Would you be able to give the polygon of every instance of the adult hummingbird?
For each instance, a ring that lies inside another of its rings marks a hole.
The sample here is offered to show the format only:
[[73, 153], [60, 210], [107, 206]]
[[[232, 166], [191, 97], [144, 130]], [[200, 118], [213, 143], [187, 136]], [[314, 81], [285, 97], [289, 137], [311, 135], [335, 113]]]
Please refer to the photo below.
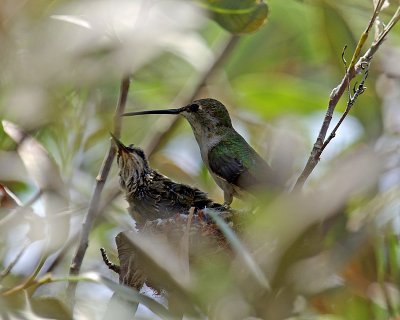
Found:
[[241, 198], [247, 192], [253, 193], [263, 187], [275, 188], [279, 187], [277, 176], [266, 161], [260, 156], [233, 127], [229, 114], [226, 108], [220, 101], [210, 98], [194, 100], [191, 104], [180, 108], [161, 110], [152, 110], [126, 113], [122, 116], [129, 116], [151, 114], [180, 114], [187, 119], [192, 128], [196, 140], [199, 146], [202, 159], [215, 181], [224, 193], [224, 201], [226, 205], [230, 205], [234, 196]]
[[111, 134], [113, 140], [118, 150], [117, 158], [117, 162], [119, 169], [120, 185], [126, 196], [129, 206], [129, 211], [132, 217], [141, 225], [149, 220], [162, 219], [170, 218], [178, 214], [188, 214], [190, 208], [194, 207], [197, 214], [199, 210], [207, 208], [216, 210], [223, 215], [230, 215], [231, 211], [227, 210], [223, 205], [214, 202], [208, 198], [207, 194], [198, 189], [185, 184], [175, 182], [150, 167], [143, 151], [139, 148], [132, 145], [126, 147], [118, 138]]

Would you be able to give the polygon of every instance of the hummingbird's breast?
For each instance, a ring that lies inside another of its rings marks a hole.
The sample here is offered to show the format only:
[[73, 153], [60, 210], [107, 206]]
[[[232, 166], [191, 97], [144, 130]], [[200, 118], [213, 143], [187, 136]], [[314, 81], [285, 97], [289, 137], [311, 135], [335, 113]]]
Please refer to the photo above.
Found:
[[195, 137], [198, 143], [201, 155], [202, 158], [204, 163], [209, 167], [208, 155], [209, 151], [223, 139], [220, 135], [216, 135], [212, 133], [208, 132], [210, 133], [204, 133], [200, 135], [199, 136], [195, 134]]

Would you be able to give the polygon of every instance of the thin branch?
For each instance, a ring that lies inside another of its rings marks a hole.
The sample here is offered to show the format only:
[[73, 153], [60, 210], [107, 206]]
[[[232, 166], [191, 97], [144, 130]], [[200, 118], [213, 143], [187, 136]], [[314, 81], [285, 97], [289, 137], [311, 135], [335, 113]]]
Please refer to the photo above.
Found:
[[368, 67], [365, 68], [367, 68], [364, 75], [363, 79], [359, 85], [353, 96], [350, 96], [347, 104], [345, 112], [344, 112], [334, 128], [329, 136], [325, 141], [321, 149], [321, 154], [323, 151], [330, 142], [336, 135], [336, 133], [342, 123], [348, 114], [355, 103], [357, 99], [361, 94], [365, 92], [366, 87], [364, 85], [366, 80], [368, 76]]
[[360, 60], [369, 62], [372, 58], [375, 53], [379, 48], [383, 42], [386, 38], [387, 35], [390, 31], [396, 24], [399, 21], [400, 17], [400, 5], [391, 19], [377, 38], [372, 44], [371, 46]]
[[[224, 41], [224, 43], [218, 51], [214, 60], [202, 74], [194, 86], [190, 89], [184, 88], [172, 104], [176, 105], [181, 105], [186, 104], [194, 100], [201, 90], [229, 56], [235, 47], [239, 40], [239, 37], [231, 34], [228, 39]], [[154, 153], [167, 142], [171, 134], [181, 121], [181, 117], [173, 117], [165, 126], [165, 127], [154, 135], [151, 139], [146, 148], [146, 153], [150, 156]]]
[[[70, 270], [70, 275], [78, 275], [88, 246], [88, 238], [98, 212], [98, 210], [101, 198], [101, 194], [115, 155], [115, 149], [114, 145], [110, 143], [110, 146], [108, 152], [105, 157], [101, 168], [99, 174], [96, 178], [96, 185], [90, 201], [88, 210], [83, 223], [82, 228], [79, 245], [71, 263]], [[121, 80], [119, 98], [114, 115], [113, 124], [113, 132], [116, 137], [120, 137], [121, 129], [121, 115], [125, 110], [126, 103], [130, 84], [130, 76], [126, 76]], [[67, 290], [67, 295], [71, 303], [75, 295], [77, 283], [75, 282], [69, 282]]]
[[[363, 70], [365, 63], [369, 63], [385, 39], [388, 33], [400, 19], [400, 6], [388, 24], [384, 29], [376, 40], [372, 44], [365, 54], [353, 65], [351, 64], [348, 69], [341, 82], [331, 93], [326, 114], [319, 133], [308, 160], [302, 172], [294, 185], [293, 190], [300, 190], [318, 163], [323, 150], [326, 136], [333, 114], [335, 108], [346, 89], [350, 81]], [[370, 25], [372, 20], [376, 20], [376, 10], [375, 8], [373, 16], [368, 24]], [[365, 33], [362, 34], [359, 43], [360, 43]]]

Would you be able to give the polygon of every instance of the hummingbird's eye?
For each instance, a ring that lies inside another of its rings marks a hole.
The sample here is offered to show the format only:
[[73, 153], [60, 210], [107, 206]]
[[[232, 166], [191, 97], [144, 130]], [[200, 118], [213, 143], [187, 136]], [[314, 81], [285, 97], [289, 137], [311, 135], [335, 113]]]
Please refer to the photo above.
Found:
[[188, 108], [190, 112], [194, 112], [198, 111], [199, 107], [199, 105], [195, 103], [194, 103], [190, 105], [189, 104]]

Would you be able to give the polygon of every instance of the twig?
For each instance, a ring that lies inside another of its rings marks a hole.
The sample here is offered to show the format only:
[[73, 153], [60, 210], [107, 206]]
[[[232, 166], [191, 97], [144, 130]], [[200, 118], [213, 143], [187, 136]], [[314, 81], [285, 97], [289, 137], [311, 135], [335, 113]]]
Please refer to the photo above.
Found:
[[[297, 190], [301, 189], [311, 173], [317, 165], [324, 147], [325, 140], [330, 123], [331, 122], [334, 110], [341, 97], [348, 86], [348, 84], [357, 74], [361, 72], [366, 62], [368, 64], [385, 39], [388, 33], [399, 20], [400, 18], [400, 6], [388, 24], [366, 52], [354, 65], [351, 63], [341, 82], [331, 93], [326, 114], [319, 133], [308, 160], [302, 172], [294, 185], [293, 190]], [[365, 42], [364, 35], [370, 29], [367, 28], [360, 39], [356, 51], [360, 47], [360, 49]], [[379, 7], [379, 2], [370, 21], [368, 26], [376, 19], [376, 13]], [[360, 55], [356, 52], [353, 56], [357, 56]]]
[[372, 44], [371, 46], [364, 55], [361, 59], [361, 61], [365, 61], [369, 62], [372, 58], [375, 53], [379, 48], [383, 42], [386, 38], [387, 35], [390, 31], [400, 19], [400, 6], [399, 6], [396, 11], [395, 13], [389, 22], [382, 31], [377, 38]]
[[[70, 275], [78, 275], [88, 246], [88, 240], [90, 231], [97, 215], [102, 191], [113, 161], [115, 154], [115, 148], [113, 144], [110, 144], [109, 150], [104, 159], [102, 166], [96, 179], [96, 185], [90, 201], [88, 211], [85, 217], [82, 228], [79, 245], [71, 263], [70, 270]], [[113, 132], [116, 137], [120, 137], [121, 129], [121, 119], [120, 115], [124, 112], [130, 84], [130, 76], [126, 76], [121, 80], [119, 98], [114, 115], [113, 124]], [[77, 282], [69, 282], [67, 290], [67, 295], [71, 303], [72, 303], [76, 290]]]
[[101, 254], [104, 262], [110, 270], [111, 270], [117, 273], [118, 274], [120, 274], [120, 266], [115, 264], [110, 261], [108, 257], [105, 249], [104, 248], [100, 248]]
[[[172, 104], [176, 105], [180, 105], [188, 103], [194, 100], [200, 91], [219, 68], [231, 53], [238, 42], [239, 37], [231, 34], [221, 47], [216, 55], [215, 59], [202, 74], [194, 86], [190, 89], [184, 88]], [[164, 129], [158, 132], [153, 136], [145, 149], [147, 154], [150, 156], [154, 153], [167, 142], [171, 134], [180, 122], [181, 117], [174, 117], [165, 125]]]
[[359, 96], [364, 92], [366, 88], [364, 85], [366, 80], [368, 76], [368, 67], [367, 65], [366, 70], [363, 79], [359, 85], [358, 86], [357, 90], [355, 90], [354, 95], [349, 97], [346, 108], [345, 112], [344, 112], [334, 128], [329, 136], [325, 141], [321, 149], [321, 153], [335, 136], [338, 129], [350, 111]]

